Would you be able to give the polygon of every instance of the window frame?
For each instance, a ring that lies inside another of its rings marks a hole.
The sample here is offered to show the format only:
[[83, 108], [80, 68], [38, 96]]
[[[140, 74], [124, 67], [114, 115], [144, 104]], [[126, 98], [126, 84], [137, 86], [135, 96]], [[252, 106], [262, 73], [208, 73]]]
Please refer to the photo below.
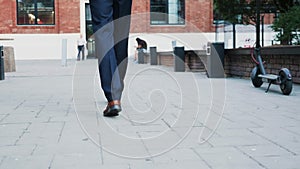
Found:
[[[152, 9], [153, 5], [152, 7], [152, 3], [151, 1], [153, 0], [150, 0], [150, 25], [153, 26], [184, 26], [186, 23], [185, 19], [186, 11], [186, 1], [184, 0], [178, 0], [183, 2], [182, 3], [181, 5], [184, 6], [180, 8], [183, 9], [183, 14], [181, 15], [176, 15], [179, 19], [183, 21], [181, 24], [179, 21], [176, 23], [170, 23], [169, 18], [167, 18], [166, 23], [154, 23], [152, 22], [156, 22], [152, 20], [152, 13], [155, 13], [169, 16], [170, 15], [172, 14], [170, 13], [169, 12], [169, 0], [165, 0], [168, 2], [165, 5], [167, 6], [165, 7], [167, 11], [166, 12], [168, 13], [157, 12], [153, 12]], [[178, 7], [177, 11], [179, 9]]]
[[[38, 17], [37, 17], [34, 19], [34, 23], [32, 24], [24, 23], [20, 23], [19, 16], [20, 10], [18, 9], [20, 9], [18, 0], [16, 0], [16, 15], [17, 25], [20, 26], [55, 26], [56, 24], [56, 15], [55, 0], [53, 0], [53, 9], [52, 11], [54, 12], [52, 18], [53, 16], [52, 20], [53, 18], [53, 23], [41, 23], [43, 24], [38, 23]], [[33, 0], [34, 10], [34, 12], [33, 12], [35, 16], [40, 16], [39, 15], [38, 6], [38, 2], [37, 0]]]

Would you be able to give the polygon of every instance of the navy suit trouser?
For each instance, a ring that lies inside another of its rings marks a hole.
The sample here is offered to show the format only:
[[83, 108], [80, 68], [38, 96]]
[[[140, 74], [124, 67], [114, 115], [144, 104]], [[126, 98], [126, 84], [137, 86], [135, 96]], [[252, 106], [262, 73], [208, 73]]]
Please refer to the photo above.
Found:
[[96, 54], [98, 58], [99, 71], [101, 83], [102, 88], [106, 97], [107, 101], [121, 100], [122, 94], [124, 87], [124, 78], [126, 73], [128, 61], [128, 40], [130, 25], [130, 16], [131, 12], [132, 0], [90, 0], [90, 4], [92, 16], [93, 28], [96, 48]]

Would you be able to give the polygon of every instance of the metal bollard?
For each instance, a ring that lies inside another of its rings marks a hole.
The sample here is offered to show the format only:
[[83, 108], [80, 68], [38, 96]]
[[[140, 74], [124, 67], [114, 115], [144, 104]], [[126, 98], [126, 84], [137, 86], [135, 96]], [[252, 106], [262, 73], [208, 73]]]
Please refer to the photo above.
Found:
[[157, 58], [157, 48], [155, 47], [150, 47], [150, 65], [157, 65], [157, 61], [158, 63]]
[[184, 47], [175, 47], [174, 50], [174, 71], [177, 72], [185, 72], [185, 54]]
[[4, 60], [3, 56], [4, 58], [3, 53], [3, 46], [0, 46], [0, 80], [4, 80], [5, 78], [5, 73], [4, 70], [5, 72], [4, 65]]
[[224, 68], [224, 43], [222, 42], [217, 42], [215, 43], [208, 43], [207, 56], [207, 69], [208, 77], [211, 78], [223, 78], [225, 77]]
[[63, 66], [67, 66], [67, 39], [62, 39], [62, 56], [61, 65]]

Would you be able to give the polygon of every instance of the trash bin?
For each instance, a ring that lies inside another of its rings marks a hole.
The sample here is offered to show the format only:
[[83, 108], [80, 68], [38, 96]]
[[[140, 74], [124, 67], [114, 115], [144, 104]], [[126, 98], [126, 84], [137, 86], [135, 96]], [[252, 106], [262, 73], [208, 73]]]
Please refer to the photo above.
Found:
[[174, 63], [175, 61], [174, 66], [175, 72], [185, 72], [185, 54], [184, 47], [174, 47]]
[[224, 43], [222, 42], [217, 42], [215, 43], [208, 43], [207, 48], [207, 69], [208, 77], [211, 78], [224, 78]]
[[95, 58], [96, 57], [95, 52], [95, 40], [93, 39], [88, 39], [87, 44], [88, 53], [87, 58]]
[[0, 80], [4, 80], [5, 78], [5, 73], [4, 70], [5, 72], [4, 65], [3, 50], [3, 46], [0, 46]]
[[158, 63], [157, 58], [157, 48], [155, 47], [150, 47], [150, 65], [157, 65], [157, 61]]

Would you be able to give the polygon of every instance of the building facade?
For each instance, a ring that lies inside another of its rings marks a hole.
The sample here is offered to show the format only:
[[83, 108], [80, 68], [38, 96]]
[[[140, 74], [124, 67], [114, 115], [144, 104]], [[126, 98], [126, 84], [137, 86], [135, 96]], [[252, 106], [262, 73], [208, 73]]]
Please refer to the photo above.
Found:
[[[92, 36], [92, 24], [89, 4], [89, 0], [0, 0], [0, 22], [0, 45], [14, 46], [16, 59], [60, 59], [62, 56], [62, 41], [67, 40], [67, 58], [75, 58], [77, 52], [76, 39], [82, 34], [88, 41]], [[213, 23], [213, 0], [133, 0], [131, 25], [130, 44], [130, 52], [133, 52], [135, 43], [134, 39], [138, 36], [143, 38], [148, 41], [149, 46], [158, 46], [158, 50], [172, 50], [172, 43], [174, 46], [174, 41], [194, 49], [203, 49], [208, 41], [215, 41], [215, 26]]]
[[[68, 58], [75, 58], [77, 50], [76, 47], [76, 40], [82, 33], [88, 40], [92, 33], [91, 28], [91, 19], [88, 0], [0, 0], [0, 22], [0, 43], [3, 45], [14, 46], [16, 59], [61, 59], [62, 43], [63, 39], [67, 39], [67, 44]], [[212, 0], [133, 0], [132, 15], [131, 37], [142, 36], [141, 34], [146, 34], [151, 38], [150, 34], [163, 33], [174, 33], [180, 34], [190, 32], [202, 32], [211, 33], [214, 31], [213, 22]], [[169, 47], [171, 42], [166, 42]], [[135, 43], [132, 39], [131, 43]]]
[[79, 36], [82, 26], [80, 18], [82, 10], [80, 4], [80, 0], [0, 0], [0, 11], [1, 9], [0, 17], [1, 21], [0, 26], [0, 45], [12, 46], [14, 47], [15, 57], [17, 60], [30, 59], [61, 59], [62, 43], [62, 39], [67, 39], [68, 41], [67, 47], [68, 53], [68, 58], [72, 58], [75, 57], [76, 51], [76, 40]]
[[[79, 24], [89, 21], [90, 17], [87, 10], [88, 10], [89, 4], [88, 0], [0, 0], [0, 10], [1, 8], [0, 18], [2, 22], [0, 26], [0, 34], [28, 34], [32, 33], [47, 34], [84, 33], [85, 25]], [[133, 19], [131, 32], [136, 33], [144, 32], [153, 33], [188, 32], [195, 31], [195, 29], [191, 29], [191, 25], [196, 26], [201, 32], [211, 32], [214, 30], [213, 21], [212, 0], [134, 0], [132, 9]], [[151, 11], [154, 14], [150, 14]]]
[[195, 32], [214, 32], [213, 17], [213, 0], [134, 0], [132, 12], [133, 16], [131, 31], [137, 33], [141, 32], [154, 33], [172, 33]]
[[3, 22], [1, 23], [0, 28], [0, 33], [3, 34], [52, 34], [75, 33], [80, 33], [80, 19], [79, 21], [80, 11], [79, 0], [0, 0], [0, 11], [1, 9], [0, 17]]

